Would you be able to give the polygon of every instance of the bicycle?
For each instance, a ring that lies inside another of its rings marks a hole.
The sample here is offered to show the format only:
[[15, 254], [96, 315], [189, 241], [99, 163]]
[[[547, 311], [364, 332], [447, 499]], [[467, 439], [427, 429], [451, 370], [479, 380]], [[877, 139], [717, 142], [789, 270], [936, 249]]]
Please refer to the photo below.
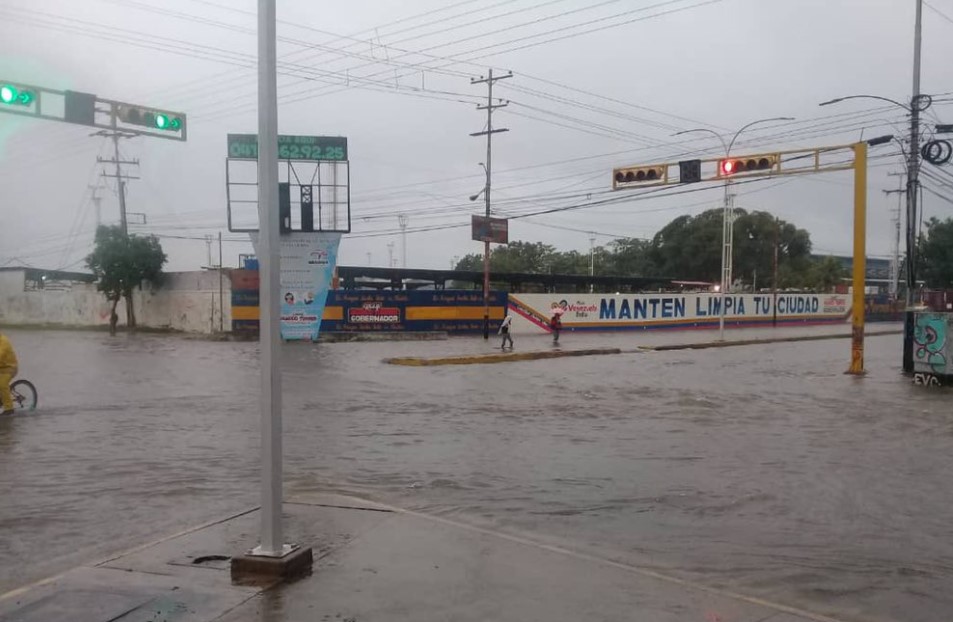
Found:
[[31, 411], [36, 409], [38, 398], [35, 386], [27, 380], [23, 379], [18, 379], [10, 384], [10, 388], [13, 400], [15, 411]]

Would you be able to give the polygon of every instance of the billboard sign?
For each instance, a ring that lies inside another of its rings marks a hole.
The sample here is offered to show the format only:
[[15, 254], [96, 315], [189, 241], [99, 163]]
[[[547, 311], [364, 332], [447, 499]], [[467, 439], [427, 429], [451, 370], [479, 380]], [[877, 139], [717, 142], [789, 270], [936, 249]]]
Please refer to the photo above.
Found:
[[471, 219], [471, 223], [472, 239], [476, 241], [488, 241], [492, 243], [503, 244], [508, 244], [508, 219], [495, 218], [473, 215]]
[[[347, 137], [323, 136], [278, 135], [278, 160], [342, 161], [348, 159]], [[256, 134], [227, 134], [228, 157], [242, 159], [258, 159], [258, 138]]]

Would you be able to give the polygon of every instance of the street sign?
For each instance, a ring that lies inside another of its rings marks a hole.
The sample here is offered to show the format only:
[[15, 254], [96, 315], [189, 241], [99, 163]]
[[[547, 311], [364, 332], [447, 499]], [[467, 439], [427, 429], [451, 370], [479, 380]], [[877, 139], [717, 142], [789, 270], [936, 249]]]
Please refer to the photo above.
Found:
[[488, 241], [492, 243], [503, 244], [508, 244], [508, 220], [499, 218], [488, 218], [483, 216], [473, 215], [471, 218], [471, 225], [472, 239], [475, 241]]
[[[332, 161], [343, 161], [348, 159], [347, 146], [347, 137], [278, 135], [278, 160]], [[228, 157], [239, 159], [258, 159], [258, 139], [256, 134], [229, 134], [227, 138], [228, 144]]]
[[701, 181], [701, 160], [697, 159], [692, 160], [679, 161], [679, 167], [680, 171], [679, 178], [679, 183], [695, 183]]

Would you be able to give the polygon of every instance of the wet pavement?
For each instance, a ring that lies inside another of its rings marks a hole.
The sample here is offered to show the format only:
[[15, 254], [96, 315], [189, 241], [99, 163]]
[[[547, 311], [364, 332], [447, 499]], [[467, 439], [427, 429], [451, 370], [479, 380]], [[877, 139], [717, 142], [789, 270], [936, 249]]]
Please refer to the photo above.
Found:
[[[344, 491], [581, 552], [852, 620], [936, 621], [938, 612], [953, 611], [953, 501], [944, 493], [953, 462], [953, 393], [915, 387], [899, 374], [899, 335], [868, 338], [866, 379], [843, 376], [849, 359], [849, 341], [835, 340], [459, 367], [407, 368], [383, 365], [384, 357], [491, 351], [479, 338], [434, 342], [299, 344], [284, 349], [286, 460], [288, 494]], [[257, 503], [257, 345], [144, 335], [111, 339], [98, 333], [10, 330], [25, 375], [39, 385], [40, 411], [0, 422], [0, 592]], [[563, 334], [563, 347], [620, 347], [709, 340], [712, 333]], [[846, 330], [830, 328], [729, 331], [739, 337]], [[549, 348], [548, 337], [517, 337], [517, 349]]]

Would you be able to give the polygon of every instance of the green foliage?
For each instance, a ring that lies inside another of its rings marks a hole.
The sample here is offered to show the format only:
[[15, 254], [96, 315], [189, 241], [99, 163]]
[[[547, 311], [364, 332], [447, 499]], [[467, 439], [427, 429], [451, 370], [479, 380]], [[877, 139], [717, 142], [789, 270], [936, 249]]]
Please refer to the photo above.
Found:
[[133, 290], [146, 280], [156, 285], [161, 284], [162, 266], [168, 261], [156, 236], [126, 236], [119, 226], [100, 226], [96, 233], [93, 252], [86, 258], [87, 266], [97, 278], [97, 289], [105, 294], [106, 298], [111, 301], [130, 296]]
[[845, 277], [849, 275], [841, 262], [833, 257], [829, 256], [814, 261], [805, 274], [804, 287], [819, 292], [829, 291]]
[[[696, 281], [718, 282], [720, 278], [723, 225], [723, 209], [711, 209], [695, 216], [679, 216], [664, 227], [650, 240], [619, 238], [593, 250], [595, 275], [627, 276], [654, 276]], [[775, 246], [778, 247], [778, 285], [783, 288], [803, 287], [816, 282], [826, 288], [840, 277], [833, 265], [826, 263], [821, 267], [814, 266], [811, 257], [811, 240], [808, 232], [762, 211], [747, 212], [738, 208], [734, 212], [734, 243], [733, 272], [736, 279], [749, 284], [756, 281], [764, 286], [773, 286]], [[590, 257], [588, 252], [571, 251], [561, 252], [548, 244], [516, 241], [507, 246], [497, 246], [491, 251], [490, 264], [492, 272], [588, 274]], [[481, 252], [464, 256], [455, 267], [460, 270], [483, 271], [483, 260]]]
[[929, 288], [953, 288], [953, 218], [948, 218], [942, 221], [932, 217], [927, 224], [927, 230], [920, 244], [920, 252], [921, 275]]
[[[734, 212], [734, 240], [733, 273], [736, 280], [752, 283], [757, 275], [758, 282], [768, 283], [773, 273], [775, 244], [778, 245], [779, 274], [784, 271], [795, 272], [807, 268], [811, 247], [809, 232], [784, 221], [778, 220], [767, 212], [757, 211], [749, 213], [737, 208]], [[720, 280], [723, 213], [722, 209], [712, 209], [695, 216], [679, 216], [655, 235], [648, 252], [657, 274], [679, 279], [716, 282]]]
[[160, 285], [162, 280], [162, 267], [168, 260], [156, 236], [130, 236], [124, 233], [120, 226], [100, 226], [96, 233], [93, 252], [86, 258], [87, 266], [97, 278], [97, 289], [102, 292], [112, 304], [110, 319], [110, 332], [114, 334], [117, 322], [116, 307], [120, 299], [126, 299], [127, 326], [134, 330], [136, 322], [132, 299], [132, 291], [146, 280], [155, 286]]

